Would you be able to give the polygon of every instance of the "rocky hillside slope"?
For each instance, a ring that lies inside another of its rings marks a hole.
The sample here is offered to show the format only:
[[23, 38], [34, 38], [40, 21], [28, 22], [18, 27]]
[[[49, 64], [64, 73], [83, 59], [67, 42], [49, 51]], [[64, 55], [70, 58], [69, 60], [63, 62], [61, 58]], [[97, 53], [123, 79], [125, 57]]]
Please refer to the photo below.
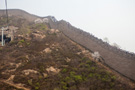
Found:
[[[29, 21], [34, 21], [37, 17], [38, 19], [38, 16], [30, 14], [22, 10], [18, 9], [9, 9], [8, 12], [9, 17], [14, 16], [21, 18], [24, 18], [28, 20]], [[0, 10], [0, 16], [6, 16], [6, 14], [5, 10]]]
[[[3, 90], [16, 90], [14, 89], [21, 90], [110, 90], [115, 90], [119, 89], [124, 90], [133, 90], [135, 89], [134, 84], [130, 81], [126, 79], [114, 71], [105, 66], [101, 63], [96, 61], [93, 58], [91, 53], [93, 49], [86, 50], [87, 47], [83, 47], [76, 43], [77, 41], [71, 41], [75, 39], [73, 38], [68, 38], [70, 37], [69, 33], [65, 34], [64, 28], [66, 30], [62, 25], [60, 29], [60, 23], [58, 26], [58, 22], [53, 18], [49, 16], [48, 18], [49, 22], [41, 23], [30, 22], [27, 18], [17, 16], [17, 19], [14, 15], [9, 18], [10, 20], [10, 25], [12, 25], [18, 27], [18, 30], [16, 30], [15, 35], [15, 39], [3, 47], [0, 47], [0, 89]], [[1, 16], [1, 20], [0, 22], [2, 26], [4, 23], [5, 18]], [[69, 25], [67, 22], [65, 25]], [[74, 31], [71, 35], [73, 35]], [[93, 45], [92, 48], [94, 47]]]
[[21, 35], [18, 35], [15, 40], [11, 42], [4, 47], [0, 47], [0, 86], [1, 90], [15, 90], [13, 89], [22, 90], [84, 90], [95, 89], [99, 90], [104, 89], [104, 90], [112, 89], [116, 90], [117, 89], [127, 90], [126, 89], [132, 90], [133, 89], [132, 85], [126, 84], [128, 83], [123, 83], [115, 74], [103, 67], [99, 64], [94, 62], [94, 60], [91, 56], [91, 53], [69, 39], [58, 30], [48, 29], [50, 30], [40, 30], [37, 28], [38, 29], [25, 36]]

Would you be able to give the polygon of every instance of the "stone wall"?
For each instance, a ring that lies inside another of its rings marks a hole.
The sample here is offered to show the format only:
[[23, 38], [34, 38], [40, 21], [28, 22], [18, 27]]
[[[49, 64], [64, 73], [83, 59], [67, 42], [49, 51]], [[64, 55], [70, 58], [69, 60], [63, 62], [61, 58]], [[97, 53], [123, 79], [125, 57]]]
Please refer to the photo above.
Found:
[[[113, 47], [94, 36], [86, 32], [76, 28], [68, 23], [68, 22], [61, 20], [63, 21], [60, 21], [56, 23], [50, 23], [51, 28], [59, 29], [61, 31], [67, 36], [74, 41], [85, 47], [91, 51], [94, 52], [96, 51], [100, 53], [100, 54], [103, 58], [106, 65], [107, 65], [111, 68], [128, 78], [135, 81], [135, 54], [132, 54], [126, 51]], [[54, 26], [56, 27], [53, 27]]]

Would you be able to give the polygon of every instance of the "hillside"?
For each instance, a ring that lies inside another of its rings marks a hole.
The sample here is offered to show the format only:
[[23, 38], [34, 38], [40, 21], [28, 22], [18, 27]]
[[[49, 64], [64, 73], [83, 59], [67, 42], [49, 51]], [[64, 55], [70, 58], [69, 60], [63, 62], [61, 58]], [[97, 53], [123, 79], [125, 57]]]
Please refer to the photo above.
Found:
[[[34, 21], [37, 17], [38, 19], [38, 16], [30, 14], [22, 10], [16, 9], [9, 9], [8, 11], [9, 17], [16, 16], [20, 18], [23, 18], [28, 20], [29, 21]], [[4, 14], [6, 14], [5, 10], [0, 10], [0, 16], [7, 16]]]
[[[83, 41], [83, 45], [77, 42], [81, 40], [80, 38], [85, 36], [75, 37], [80, 40], [76, 40], [70, 35], [79, 35], [75, 29], [71, 32], [69, 28], [66, 32], [65, 28], [68, 24], [70, 29], [71, 25], [68, 23], [61, 21], [56, 22], [56, 20], [50, 16], [46, 17], [49, 21], [49, 23], [34, 23], [34, 21], [29, 21], [26, 17], [20, 16], [15, 14], [9, 17], [10, 21], [10, 25], [18, 27], [14, 35], [15, 39], [9, 43], [7, 43], [5, 47], [0, 47], [0, 89], [3, 90], [16, 90], [14, 89], [21, 90], [115, 90], [119, 89], [124, 90], [135, 90], [134, 83], [127, 79], [108, 67], [104, 66], [104, 62], [99, 62], [95, 60], [92, 56], [93, 46], [90, 48], [86, 47], [85, 41]], [[1, 16], [1, 20], [0, 22], [1, 26], [4, 25], [5, 18]], [[92, 45], [87, 45], [90, 46]]]

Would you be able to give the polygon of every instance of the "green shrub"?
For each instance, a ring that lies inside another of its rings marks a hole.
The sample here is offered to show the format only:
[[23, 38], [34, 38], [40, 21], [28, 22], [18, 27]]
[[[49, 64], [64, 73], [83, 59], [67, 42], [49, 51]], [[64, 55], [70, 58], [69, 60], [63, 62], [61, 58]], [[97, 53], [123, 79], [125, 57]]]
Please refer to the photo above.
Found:
[[115, 83], [113, 82], [109, 84], [111, 85], [109, 86], [114, 87]]
[[80, 62], [79, 67], [81, 67], [81, 68], [85, 66], [85, 63], [81, 63]]
[[90, 65], [92, 64], [92, 61], [88, 60], [85, 62]]
[[116, 76], [112, 76], [111, 79], [116, 80]]
[[29, 81], [28, 79], [28, 84], [32, 86], [33, 84], [32, 83], [32, 79], [30, 79]]
[[94, 75], [95, 74], [91, 73], [87, 76], [89, 77], [93, 77]]
[[19, 43], [24, 43], [25, 41], [24, 40], [20, 40]]
[[70, 74], [71, 77], [75, 75], [76, 73], [73, 71], [71, 71]]
[[71, 80], [71, 78], [67, 76], [65, 79], [65, 81], [67, 81]]
[[74, 77], [75, 81], [80, 81], [78, 82], [82, 81], [82, 76], [80, 75], [75, 75]]
[[39, 90], [39, 86], [38, 88], [36, 85], [35, 90]]
[[2, 51], [2, 48], [0, 48], [0, 51]]
[[91, 67], [92, 70], [96, 70], [96, 67]]
[[28, 42], [25, 44], [30, 45], [30, 43]]
[[53, 89], [55, 90], [61, 90], [61, 89], [57, 87], [55, 88]]
[[10, 45], [14, 45], [15, 43], [15, 45], [19, 42], [15, 41], [10, 41]]
[[63, 90], [68, 90], [67, 83], [62, 81], [61, 83], [62, 87]]
[[41, 30], [47, 30], [48, 28], [46, 24], [36, 24], [37, 25], [33, 27], [36, 29]]
[[85, 57], [84, 57], [80, 60], [85, 61], [89, 58]]
[[63, 69], [62, 70], [63, 73], [67, 72], [67, 69], [65, 68]]

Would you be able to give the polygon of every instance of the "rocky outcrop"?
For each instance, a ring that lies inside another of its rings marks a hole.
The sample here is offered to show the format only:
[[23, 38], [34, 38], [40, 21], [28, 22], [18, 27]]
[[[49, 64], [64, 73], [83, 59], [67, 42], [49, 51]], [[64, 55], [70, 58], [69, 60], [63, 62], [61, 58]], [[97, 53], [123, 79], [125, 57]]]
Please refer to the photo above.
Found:
[[60, 71], [60, 69], [56, 68], [55, 69], [52, 65], [51, 67], [46, 68], [46, 70], [48, 73], [52, 73], [51, 72], [55, 74], [59, 73]]
[[51, 53], [53, 51], [49, 48], [47, 48], [42, 51], [46, 53]]
[[39, 73], [38, 72], [34, 70], [30, 69], [26, 69], [28, 70], [23, 70], [23, 72], [26, 76], [32, 73], [35, 74]]

